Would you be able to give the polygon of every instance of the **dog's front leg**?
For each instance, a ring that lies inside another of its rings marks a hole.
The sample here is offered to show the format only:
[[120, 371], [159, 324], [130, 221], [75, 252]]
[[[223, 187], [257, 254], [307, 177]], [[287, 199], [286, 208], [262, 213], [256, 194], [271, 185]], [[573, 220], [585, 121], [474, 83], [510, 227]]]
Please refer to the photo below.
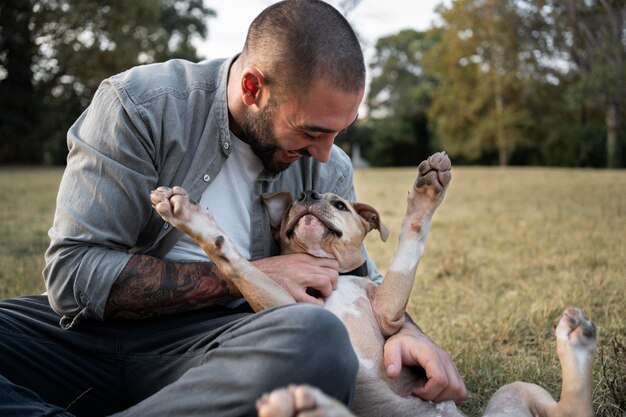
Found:
[[441, 202], [451, 179], [451, 163], [449, 157], [442, 152], [433, 155], [419, 165], [417, 178], [409, 194], [407, 204], [407, 211], [402, 224], [398, 246], [392, 262], [382, 284], [376, 288], [373, 298], [372, 304], [380, 326], [384, 335], [389, 336], [396, 333], [402, 326], [405, 320], [404, 315], [414, 280], [418, 263], [423, 253], [428, 232], [434, 212]]
[[151, 193], [151, 200], [154, 207], [164, 220], [191, 236], [201, 247], [226, 277], [239, 291], [256, 312], [272, 307], [295, 303], [293, 297], [279, 285], [257, 268], [240, 254], [233, 243], [220, 228], [211, 214], [189, 199], [185, 190], [180, 187], [160, 187]]

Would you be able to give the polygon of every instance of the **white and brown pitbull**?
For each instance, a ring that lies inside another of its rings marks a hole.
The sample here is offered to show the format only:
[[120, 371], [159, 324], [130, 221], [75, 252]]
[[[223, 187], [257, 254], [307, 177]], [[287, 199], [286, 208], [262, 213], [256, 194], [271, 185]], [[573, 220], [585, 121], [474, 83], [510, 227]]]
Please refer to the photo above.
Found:
[[[451, 178], [451, 163], [446, 153], [436, 153], [420, 164], [417, 179], [409, 194], [406, 214], [401, 229], [398, 248], [383, 282], [380, 286], [361, 276], [343, 274], [338, 281], [337, 288], [325, 301], [324, 306], [344, 321], [359, 361], [356, 394], [351, 411], [313, 387], [301, 386], [277, 390], [259, 400], [257, 407], [261, 417], [320, 416], [405, 416], [462, 416], [452, 401], [435, 404], [410, 395], [419, 377], [408, 369], [404, 369], [398, 378], [390, 379], [385, 372], [383, 361], [383, 346], [386, 338], [398, 332], [405, 320], [405, 310], [434, 212], [442, 201]], [[342, 273], [356, 270], [366, 262], [360, 249], [366, 234], [376, 228], [384, 241], [389, 235], [375, 208], [365, 204], [348, 201], [330, 193], [321, 195], [307, 190], [294, 201], [290, 193], [275, 193], [263, 196], [283, 254], [304, 252], [317, 257], [329, 257], [337, 260]], [[494, 395], [486, 411], [486, 416], [508, 416], [589, 417], [594, 415], [591, 404], [592, 364], [595, 347], [595, 326], [577, 309], [567, 309], [563, 315], [557, 328], [557, 349], [563, 372], [563, 386], [561, 399], [558, 403], [543, 389], [535, 385], [518, 382], [503, 387]], [[292, 296], [239, 254], [235, 246], [221, 230], [211, 215], [189, 199], [184, 189], [161, 187], [151, 193], [152, 205], [165, 220], [194, 238], [230, 281], [231, 290], [241, 293], [255, 311], [296, 302]]]

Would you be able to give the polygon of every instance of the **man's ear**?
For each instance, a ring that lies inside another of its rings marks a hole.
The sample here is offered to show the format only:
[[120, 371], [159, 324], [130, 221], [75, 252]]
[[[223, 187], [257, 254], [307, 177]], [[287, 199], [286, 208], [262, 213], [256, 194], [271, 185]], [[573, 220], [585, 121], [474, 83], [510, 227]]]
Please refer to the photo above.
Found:
[[376, 209], [369, 205], [362, 203], [357, 202], [353, 202], [353, 206], [356, 212], [370, 225], [370, 229], [376, 229], [379, 231], [380, 235], [382, 241], [386, 241], [389, 235], [389, 231], [383, 223], [381, 222], [380, 217]]
[[262, 72], [257, 67], [251, 67], [244, 70], [241, 79], [241, 91], [244, 104], [249, 105], [258, 104], [258, 94], [265, 84], [265, 78]]
[[271, 228], [275, 233], [279, 231], [284, 216], [286, 212], [291, 205], [293, 200], [291, 193], [287, 192], [276, 192], [274, 193], [266, 193], [262, 195], [263, 200], [266, 206], [269, 215]]

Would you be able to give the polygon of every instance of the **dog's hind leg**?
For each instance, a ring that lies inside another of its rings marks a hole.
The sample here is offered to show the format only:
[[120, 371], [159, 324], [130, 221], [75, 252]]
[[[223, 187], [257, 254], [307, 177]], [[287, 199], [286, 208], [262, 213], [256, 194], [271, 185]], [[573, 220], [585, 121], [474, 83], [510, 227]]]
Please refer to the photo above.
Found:
[[442, 201], [451, 179], [451, 163], [449, 157], [443, 152], [432, 155], [418, 166], [418, 176], [408, 196], [407, 209], [400, 232], [399, 244], [391, 264], [383, 282], [376, 290], [372, 301], [374, 310], [384, 335], [388, 336], [396, 333], [404, 323], [404, 314], [414, 280], [418, 263], [423, 253], [426, 240], [433, 214]]
[[575, 308], [567, 308], [563, 314], [556, 329], [556, 336], [557, 352], [561, 366], [563, 379], [560, 401], [556, 402], [547, 391], [537, 385], [520, 382], [516, 382], [503, 387], [496, 393], [490, 402], [485, 413], [486, 417], [522, 416], [565, 417], [593, 417], [592, 396], [592, 369], [596, 346], [596, 334], [595, 325], [586, 318], [582, 310]]
[[272, 307], [295, 303], [293, 297], [279, 285], [255, 267], [237, 251], [236, 246], [220, 228], [211, 214], [189, 199], [186, 191], [180, 187], [160, 187], [150, 193], [153, 206], [163, 219], [189, 235], [198, 242], [201, 247], [226, 277], [241, 293], [256, 312]]

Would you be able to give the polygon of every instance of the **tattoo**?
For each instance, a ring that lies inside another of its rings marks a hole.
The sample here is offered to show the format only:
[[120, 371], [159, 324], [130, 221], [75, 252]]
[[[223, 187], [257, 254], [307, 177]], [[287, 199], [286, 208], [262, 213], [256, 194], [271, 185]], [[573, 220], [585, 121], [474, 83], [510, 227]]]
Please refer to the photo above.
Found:
[[220, 304], [238, 297], [238, 293], [234, 291], [214, 264], [209, 262], [193, 262], [183, 263], [165, 260], [143, 255], [134, 255], [117, 278], [111, 289], [105, 309], [105, 318], [145, 318], [198, 309], [208, 306]]

